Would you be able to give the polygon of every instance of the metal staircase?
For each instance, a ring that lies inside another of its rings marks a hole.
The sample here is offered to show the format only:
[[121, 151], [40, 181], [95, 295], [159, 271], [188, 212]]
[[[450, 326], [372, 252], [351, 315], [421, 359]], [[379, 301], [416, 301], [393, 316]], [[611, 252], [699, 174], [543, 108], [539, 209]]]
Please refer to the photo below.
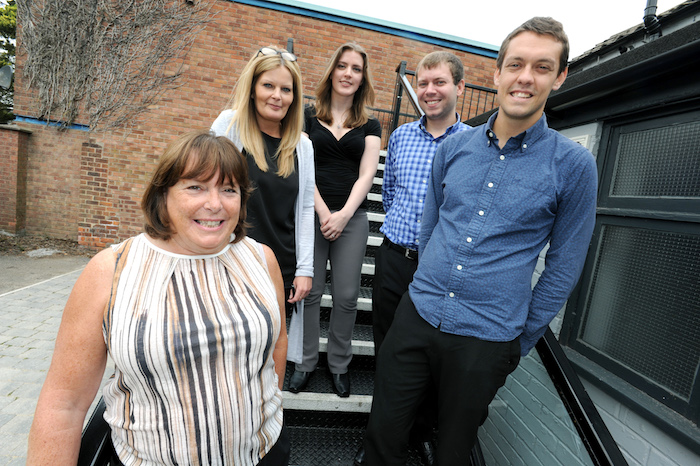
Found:
[[[471, 466], [517, 464], [551, 466], [627, 465], [625, 460], [552, 332], [548, 332], [508, 379], [490, 406], [489, 417], [479, 431], [479, 438], [471, 459]], [[384, 155], [382, 154], [374, 184], [368, 197], [368, 216], [370, 228], [362, 274], [357, 318], [353, 334], [353, 359], [350, 366], [351, 394], [347, 399], [334, 395], [326, 364], [327, 330], [332, 300], [328, 282], [321, 304], [321, 327], [319, 364], [304, 392], [293, 394], [286, 390], [294, 366], [288, 362], [283, 394], [285, 421], [290, 433], [292, 448], [290, 466], [351, 466], [356, 452], [362, 441], [371, 406], [374, 372], [374, 347], [372, 334], [371, 293], [374, 270], [374, 252], [384, 239], [379, 229], [384, 219], [381, 194]], [[106, 441], [109, 429], [102, 417], [104, 405], [100, 400], [84, 430], [78, 466], [108, 464]], [[416, 114], [408, 110], [411, 98], [410, 83], [404, 74], [413, 74], [401, 66], [397, 70], [397, 89], [393, 114], [405, 119], [416, 119]], [[407, 466], [421, 465], [416, 452], [410, 450]], [[410, 97], [402, 102], [399, 94]]]
[[[374, 274], [374, 253], [384, 238], [379, 229], [384, 219], [381, 197], [384, 153], [382, 153], [373, 186], [369, 194], [367, 211], [370, 229], [362, 272], [360, 295], [358, 299], [358, 312], [353, 333], [353, 359], [350, 365], [351, 395], [347, 398], [341, 398], [334, 394], [326, 364], [327, 329], [332, 301], [329, 281], [321, 302], [321, 328], [319, 364], [304, 392], [294, 394], [287, 391], [288, 381], [294, 370], [294, 364], [288, 363], [283, 393], [284, 397], [285, 421], [290, 432], [292, 447], [290, 466], [311, 466], [352, 465], [353, 458], [362, 441], [372, 401], [374, 369], [374, 346], [372, 332], [371, 304], [372, 282]], [[421, 465], [416, 453], [412, 452], [408, 465]]]

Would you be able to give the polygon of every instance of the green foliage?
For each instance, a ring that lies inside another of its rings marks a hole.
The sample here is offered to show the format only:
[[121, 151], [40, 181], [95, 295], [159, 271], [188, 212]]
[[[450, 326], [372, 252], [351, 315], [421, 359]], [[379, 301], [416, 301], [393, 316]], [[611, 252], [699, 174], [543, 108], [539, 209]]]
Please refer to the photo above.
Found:
[[[15, 56], [16, 23], [17, 11], [17, 7], [14, 0], [9, 0], [0, 10], [0, 67], [10, 65], [14, 70]], [[14, 119], [13, 109], [14, 87], [14, 81], [8, 89], [0, 87], [0, 124], [4, 124]]]

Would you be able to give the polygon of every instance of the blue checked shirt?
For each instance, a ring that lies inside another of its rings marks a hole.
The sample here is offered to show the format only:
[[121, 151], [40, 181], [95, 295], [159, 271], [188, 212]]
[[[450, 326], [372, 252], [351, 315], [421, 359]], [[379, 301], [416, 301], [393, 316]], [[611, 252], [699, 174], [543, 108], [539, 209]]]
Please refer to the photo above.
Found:
[[[521, 354], [526, 355], [567, 300], [582, 270], [595, 222], [597, 185], [597, 170], [594, 158], [587, 150], [547, 127], [545, 115], [528, 130], [513, 138], [501, 150], [492, 128], [495, 115], [486, 124], [448, 138], [437, 151], [425, 204], [420, 240], [419, 265], [408, 290], [418, 312], [428, 323], [446, 333], [469, 336], [488, 341], [510, 341], [520, 336]], [[544, 270], [533, 290], [532, 277], [540, 252], [549, 241]]]
[[401, 246], [417, 250], [419, 241], [420, 225], [433, 158], [438, 147], [448, 136], [470, 128], [459, 121], [459, 115], [457, 114], [457, 123], [451, 126], [439, 138], [434, 138], [425, 128], [425, 116], [416, 121], [402, 125], [392, 133], [387, 150], [382, 188], [382, 201], [386, 216], [380, 230], [390, 241]]

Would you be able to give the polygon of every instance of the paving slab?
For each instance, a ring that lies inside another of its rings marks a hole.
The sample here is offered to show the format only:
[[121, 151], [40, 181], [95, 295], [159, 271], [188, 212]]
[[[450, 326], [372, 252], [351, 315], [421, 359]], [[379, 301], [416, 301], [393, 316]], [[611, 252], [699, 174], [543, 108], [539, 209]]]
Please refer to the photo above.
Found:
[[[64, 305], [74, 284], [89, 258], [81, 256], [61, 256], [33, 257], [23, 256], [0, 256], [0, 357], [0, 436], [3, 446], [0, 450], [0, 466], [22, 465], [26, 463], [27, 439], [39, 393], [49, 366]], [[102, 384], [114, 369], [109, 363]]]

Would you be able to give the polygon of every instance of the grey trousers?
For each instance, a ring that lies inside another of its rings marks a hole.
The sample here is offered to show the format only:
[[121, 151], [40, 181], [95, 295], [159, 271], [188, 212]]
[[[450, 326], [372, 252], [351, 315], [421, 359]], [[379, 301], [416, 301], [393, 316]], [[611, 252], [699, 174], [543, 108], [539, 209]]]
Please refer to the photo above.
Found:
[[295, 366], [296, 370], [307, 372], [313, 371], [318, 363], [320, 324], [320, 304], [326, 281], [326, 262], [330, 259], [331, 269], [331, 291], [333, 303], [329, 325], [328, 346], [328, 364], [331, 374], [345, 374], [352, 357], [352, 334], [356, 316], [362, 266], [369, 229], [366, 211], [359, 208], [349, 221], [339, 238], [334, 241], [327, 241], [320, 232], [320, 227], [317, 216], [316, 221], [314, 261], [314, 277], [311, 292], [305, 300], [304, 309], [304, 338], [302, 363]]

